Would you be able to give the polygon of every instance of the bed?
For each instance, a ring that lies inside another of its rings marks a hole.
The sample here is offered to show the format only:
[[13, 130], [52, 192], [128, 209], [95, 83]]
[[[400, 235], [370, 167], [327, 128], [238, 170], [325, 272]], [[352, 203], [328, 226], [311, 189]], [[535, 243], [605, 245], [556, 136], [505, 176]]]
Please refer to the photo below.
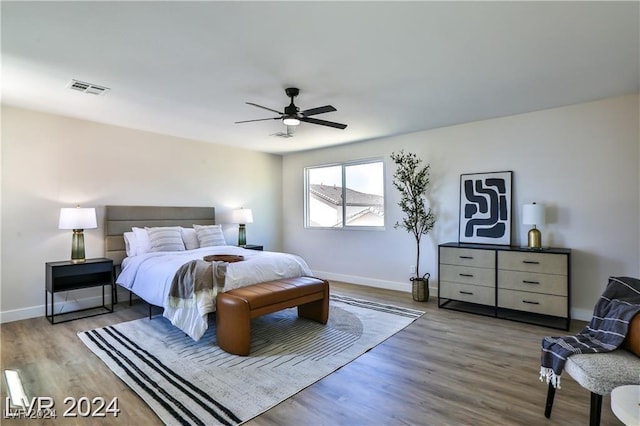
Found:
[[[208, 327], [207, 315], [215, 311], [215, 297], [218, 291], [223, 292], [251, 285], [279, 279], [313, 275], [307, 264], [300, 256], [284, 253], [250, 250], [226, 244], [220, 227], [215, 224], [215, 209], [211, 207], [110, 206], [109, 206], [105, 207], [105, 231], [106, 257], [113, 260], [117, 275], [116, 282], [151, 305], [164, 308], [163, 315], [195, 340], [199, 339]], [[176, 302], [174, 294], [177, 277], [184, 278], [185, 271], [194, 272], [189, 278], [195, 288], [203, 278], [213, 275], [213, 287], [211, 291], [196, 293], [198, 299]], [[211, 255], [227, 255], [242, 256], [244, 260], [230, 263], [204, 261], [205, 255], [209, 260]], [[152, 235], [153, 247], [141, 248], [143, 239]], [[179, 249], [178, 236], [180, 234], [184, 248]]]

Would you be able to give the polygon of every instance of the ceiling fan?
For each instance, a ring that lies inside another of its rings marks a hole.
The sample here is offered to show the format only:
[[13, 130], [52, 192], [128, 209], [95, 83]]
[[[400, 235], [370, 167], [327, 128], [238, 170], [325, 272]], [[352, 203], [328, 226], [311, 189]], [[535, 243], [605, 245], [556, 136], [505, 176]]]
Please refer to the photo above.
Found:
[[311, 116], [329, 112], [338, 111], [333, 106], [329, 105], [309, 109], [302, 111], [294, 104], [294, 99], [299, 93], [299, 88], [286, 88], [284, 93], [291, 99], [291, 103], [284, 108], [284, 112], [282, 112], [250, 102], [246, 102], [247, 104], [280, 114], [277, 117], [251, 120], [247, 120], [235, 122], [235, 124], [259, 121], [274, 120], [282, 120], [283, 124], [290, 126], [296, 126], [303, 122], [320, 125], [332, 127], [340, 129], [345, 129], [348, 125], [309, 117]]

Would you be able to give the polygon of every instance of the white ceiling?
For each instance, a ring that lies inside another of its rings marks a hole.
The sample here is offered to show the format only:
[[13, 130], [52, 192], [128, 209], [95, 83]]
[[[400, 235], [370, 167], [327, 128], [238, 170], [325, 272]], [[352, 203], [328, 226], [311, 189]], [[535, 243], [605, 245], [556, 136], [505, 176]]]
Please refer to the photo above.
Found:
[[[284, 153], [371, 139], [638, 92], [640, 88], [640, 2], [628, 2], [270, 2], [2, 2], [2, 103], [110, 124], [266, 152]], [[295, 103], [303, 110], [331, 103], [338, 111], [314, 117], [349, 124], [345, 130], [303, 123], [291, 139], [270, 136], [287, 128], [277, 120], [238, 124], [234, 121], [273, 117], [271, 112], [244, 104], [249, 101], [281, 111], [288, 102], [283, 88], [293, 86], [302, 89]], [[72, 78], [112, 88], [105, 96], [88, 95], [65, 88]]]

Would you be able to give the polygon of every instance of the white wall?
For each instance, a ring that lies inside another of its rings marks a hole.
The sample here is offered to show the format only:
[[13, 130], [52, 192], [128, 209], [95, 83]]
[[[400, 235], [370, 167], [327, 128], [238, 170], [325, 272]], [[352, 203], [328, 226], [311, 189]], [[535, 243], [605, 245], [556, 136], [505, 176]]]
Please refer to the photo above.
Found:
[[[520, 224], [522, 205], [533, 201], [546, 205], [549, 223], [541, 228], [544, 245], [572, 248], [572, 311], [575, 318], [590, 319], [594, 304], [611, 275], [640, 276], [640, 150], [638, 94], [472, 123], [325, 149], [286, 155], [283, 162], [283, 192], [289, 195], [283, 199], [284, 224], [284, 250], [302, 254], [317, 275], [356, 283], [410, 291], [409, 266], [415, 263], [415, 243], [409, 233], [392, 227], [402, 216], [398, 206], [399, 196], [391, 184], [394, 169], [389, 157], [391, 152], [403, 149], [414, 152], [431, 165], [432, 183], [431, 201], [439, 219], [434, 230], [422, 243], [421, 270], [431, 273], [432, 295], [437, 287], [437, 244], [458, 239], [459, 174], [513, 170], [514, 245], [525, 245], [528, 227]], [[357, 231], [303, 229], [303, 168], [307, 166], [376, 157], [386, 157], [386, 231]]]
[[[225, 224], [225, 215], [232, 209], [243, 206], [252, 209], [255, 222], [246, 226], [248, 243], [263, 244], [267, 250], [279, 250], [281, 246], [282, 191], [281, 172], [282, 157], [224, 146], [160, 135], [14, 108], [2, 108], [2, 167], [1, 246], [0, 321], [9, 321], [44, 314], [45, 262], [70, 259], [71, 231], [57, 230], [59, 209], [80, 204], [84, 207], [97, 207], [99, 229], [85, 230], [86, 257], [104, 256], [103, 223], [104, 205], [164, 205], [216, 207], [217, 222]], [[223, 226], [229, 244], [237, 244], [237, 225]], [[81, 291], [69, 295], [70, 301], [83, 296]]]
[[[397, 194], [391, 185], [392, 166], [388, 155], [399, 148], [415, 152], [432, 165], [432, 200], [439, 219], [433, 233], [423, 240], [421, 270], [431, 272], [433, 295], [437, 281], [437, 243], [457, 240], [459, 175], [463, 173], [508, 170], [514, 171], [514, 244], [525, 243], [527, 227], [519, 224], [521, 205], [533, 200], [547, 205], [550, 223], [542, 227], [544, 244], [573, 248], [572, 310], [575, 316], [589, 319], [595, 302], [610, 275], [640, 276], [640, 174], [639, 97], [635, 95], [450, 127], [281, 157], [13, 108], [2, 108], [1, 171], [0, 322], [44, 314], [44, 262], [68, 259], [72, 233], [57, 229], [59, 208], [78, 204], [97, 207], [99, 228], [85, 231], [87, 258], [104, 255], [102, 219], [104, 204], [128, 204], [216, 206], [219, 224], [230, 209], [240, 206], [253, 208], [255, 223], [247, 225], [248, 242], [303, 255], [317, 274], [346, 281], [409, 291], [409, 265], [416, 263], [412, 236], [392, 226], [401, 216]], [[303, 225], [303, 167], [378, 156], [387, 158], [387, 214], [385, 231], [304, 230]], [[230, 244], [237, 238], [237, 227], [229, 225], [224, 228]]]

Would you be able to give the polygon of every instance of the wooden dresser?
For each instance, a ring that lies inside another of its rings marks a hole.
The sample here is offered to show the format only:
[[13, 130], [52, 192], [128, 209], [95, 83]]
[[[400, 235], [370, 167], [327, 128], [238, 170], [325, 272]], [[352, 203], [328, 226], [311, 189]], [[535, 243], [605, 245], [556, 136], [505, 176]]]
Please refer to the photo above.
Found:
[[570, 325], [570, 249], [551, 248], [533, 251], [526, 248], [517, 247], [456, 243], [448, 243], [439, 245], [439, 268], [438, 307], [454, 309], [568, 330]]

